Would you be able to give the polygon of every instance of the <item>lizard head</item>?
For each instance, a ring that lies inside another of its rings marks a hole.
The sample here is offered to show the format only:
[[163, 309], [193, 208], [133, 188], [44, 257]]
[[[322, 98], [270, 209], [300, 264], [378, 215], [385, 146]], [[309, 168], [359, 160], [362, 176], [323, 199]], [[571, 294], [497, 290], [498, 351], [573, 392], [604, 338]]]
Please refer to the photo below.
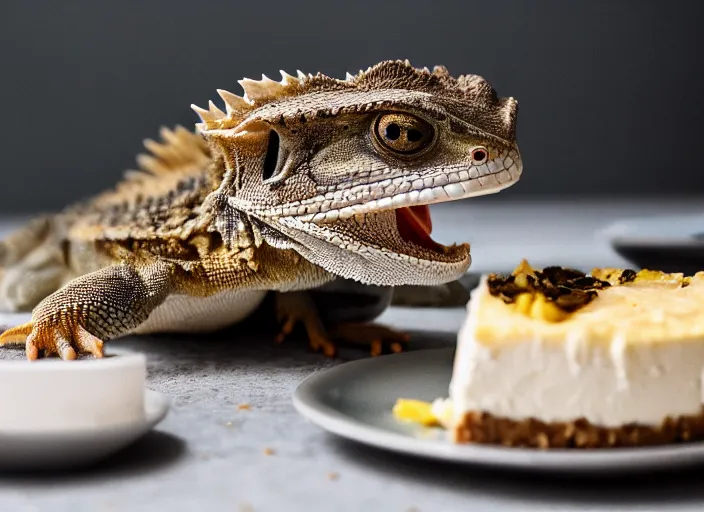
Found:
[[202, 120], [198, 127], [222, 161], [224, 170], [217, 193], [224, 208], [243, 212], [263, 228], [263, 238], [274, 246], [293, 248], [310, 261], [339, 276], [370, 284], [390, 286], [405, 284], [435, 285], [459, 278], [471, 264], [469, 244], [444, 246], [431, 239], [432, 225], [428, 205], [497, 192], [518, 181], [523, 168], [515, 137], [517, 102], [512, 98], [498, 98], [493, 88], [479, 75], [451, 76], [445, 68], [415, 69], [406, 61], [386, 61], [341, 81], [319, 74], [294, 77], [283, 73], [280, 83], [264, 77], [261, 81], [243, 80], [244, 98], [219, 90], [228, 110], [224, 113], [211, 102], [209, 111], [195, 107]]

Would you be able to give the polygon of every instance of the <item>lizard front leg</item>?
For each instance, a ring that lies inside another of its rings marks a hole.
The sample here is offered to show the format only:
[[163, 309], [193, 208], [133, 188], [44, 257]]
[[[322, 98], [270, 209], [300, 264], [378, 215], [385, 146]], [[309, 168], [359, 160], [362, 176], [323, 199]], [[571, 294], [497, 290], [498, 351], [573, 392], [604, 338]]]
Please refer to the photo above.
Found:
[[173, 286], [174, 265], [158, 261], [139, 268], [129, 263], [107, 267], [75, 279], [39, 303], [32, 313], [32, 320], [26, 324], [8, 330], [0, 335], [0, 344], [25, 344], [28, 360], [37, 360], [42, 354], [47, 356], [56, 354], [66, 360], [76, 359], [78, 353], [89, 353], [97, 357], [103, 357], [103, 342], [126, 334], [146, 320], [152, 310], [164, 301]]

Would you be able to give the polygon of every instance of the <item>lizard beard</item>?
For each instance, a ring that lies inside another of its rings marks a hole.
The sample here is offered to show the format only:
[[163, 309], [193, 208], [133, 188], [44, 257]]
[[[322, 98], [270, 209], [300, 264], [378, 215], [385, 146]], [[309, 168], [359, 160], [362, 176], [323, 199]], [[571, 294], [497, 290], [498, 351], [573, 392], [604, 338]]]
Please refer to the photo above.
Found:
[[349, 218], [330, 223], [305, 222], [295, 217], [279, 217], [276, 229], [289, 240], [283, 244], [284, 238], [279, 238], [278, 246], [282, 248], [292, 248], [309, 261], [340, 277], [378, 286], [423, 285], [436, 285], [457, 279], [465, 273], [471, 262], [468, 244], [446, 246], [433, 242], [429, 235], [431, 224], [427, 206], [420, 206], [381, 211], [364, 215], [363, 219]]

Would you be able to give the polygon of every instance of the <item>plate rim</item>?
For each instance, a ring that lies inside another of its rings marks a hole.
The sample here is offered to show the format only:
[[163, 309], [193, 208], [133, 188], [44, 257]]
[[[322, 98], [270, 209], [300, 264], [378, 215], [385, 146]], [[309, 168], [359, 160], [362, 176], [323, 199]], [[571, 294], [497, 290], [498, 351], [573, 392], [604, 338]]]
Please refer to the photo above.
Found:
[[611, 245], [626, 245], [631, 246], [635, 245], [644, 247], [653, 248], [688, 249], [700, 249], [704, 248], [704, 240], [688, 237], [673, 237], [669, 238], [665, 237], [649, 236], [637, 236], [633, 235], [629, 236], [620, 235], [609, 239]]
[[681, 467], [704, 463], [704, 441], [651, 447], [600, 449], [593, 450], [516, 448], [490, 445], [461, 445], [439, 440], [416, 439], [363, 422], [324, 403], [314, 390], [334, 380], [338, 373], [347, 372], [353, 366], [367, 366], [382, 365], [391, 358], [418, 357], [422, 353], [427, 361], [456, 351], [452, 348], [424, 349], [352, 361], [319, 371], [307, 377], [296, 388], [292, 397], [294, 407], [301, 415], [326, 431], [343, 438], [380, 449], [412, 456], [450, 462], [504, 468], [578, 472]]

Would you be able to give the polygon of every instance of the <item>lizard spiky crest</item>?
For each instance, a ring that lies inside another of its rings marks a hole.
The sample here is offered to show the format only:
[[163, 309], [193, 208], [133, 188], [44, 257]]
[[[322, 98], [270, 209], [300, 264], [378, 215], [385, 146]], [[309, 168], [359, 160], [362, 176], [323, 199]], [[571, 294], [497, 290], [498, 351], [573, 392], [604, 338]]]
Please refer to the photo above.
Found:
[[[469, 118], [478, 120], [477, 128], [508, 141], [514, 140], [517, 109], [517, 101], [513, 98], [499, 98], [489, 83], [478, 75], [463, 75], [453, 78], [444, 66], [435, 66], [433, 70], [414, 68], [409, 61], [383, 61], [355, 75], [348, 74], [345, 80], [336, 79], [319, 73], [314, 75], [299, 72], [296, 78], [281, 70], [282, 80], [277, 82], [263, 75], [261, 80], [244, 79], [239, 81], [244, 91], [243, 97], [224, 90], [217, 91], [225, 103], [227, 112], [223, 112], [210, 102], [208, 110], [192, 105], [193, 110], [200, 116], [201, 123], [197, 125], [201, 133], [232, 129], [262, 109], [262, 118], [267, 118], [269, 113], [263, 107], [276, 102], [283, 102], [307, 94], [345, 91], [355, 93], [353, 105], [330, 108], [332, 115], [346, 109], [358, 109], [366, 104], [367, 110], [374, 104], [381, 105], [386, 101], [372, 94], [362, 94], [383, 91], [407, 91], [440, 98], [455, 103], [455, 107], [465, 112]], [[294, 116], [303, 113], [295, 109], [289, 109], [278, 116]]]
[[137, 156], [137, 169], [127, 170], [124, 179], [113, 188], [105, 191], [86, 202], [69, 207], [65, 212], [77, 218], [71, 229], [71, 236], [77, 240], [109, 240], [140, 239], [171, 235], [178, 233], [186, 236], [197, 223], [193, 214], [200, 200], [210, 189], [208, 177], [204, 172], [212, 163], [210, 149], [203, 137], [181, 126], [173, 128], [161, 127], [159, 140], [146, 139], [143, 144], [148, 151]]

